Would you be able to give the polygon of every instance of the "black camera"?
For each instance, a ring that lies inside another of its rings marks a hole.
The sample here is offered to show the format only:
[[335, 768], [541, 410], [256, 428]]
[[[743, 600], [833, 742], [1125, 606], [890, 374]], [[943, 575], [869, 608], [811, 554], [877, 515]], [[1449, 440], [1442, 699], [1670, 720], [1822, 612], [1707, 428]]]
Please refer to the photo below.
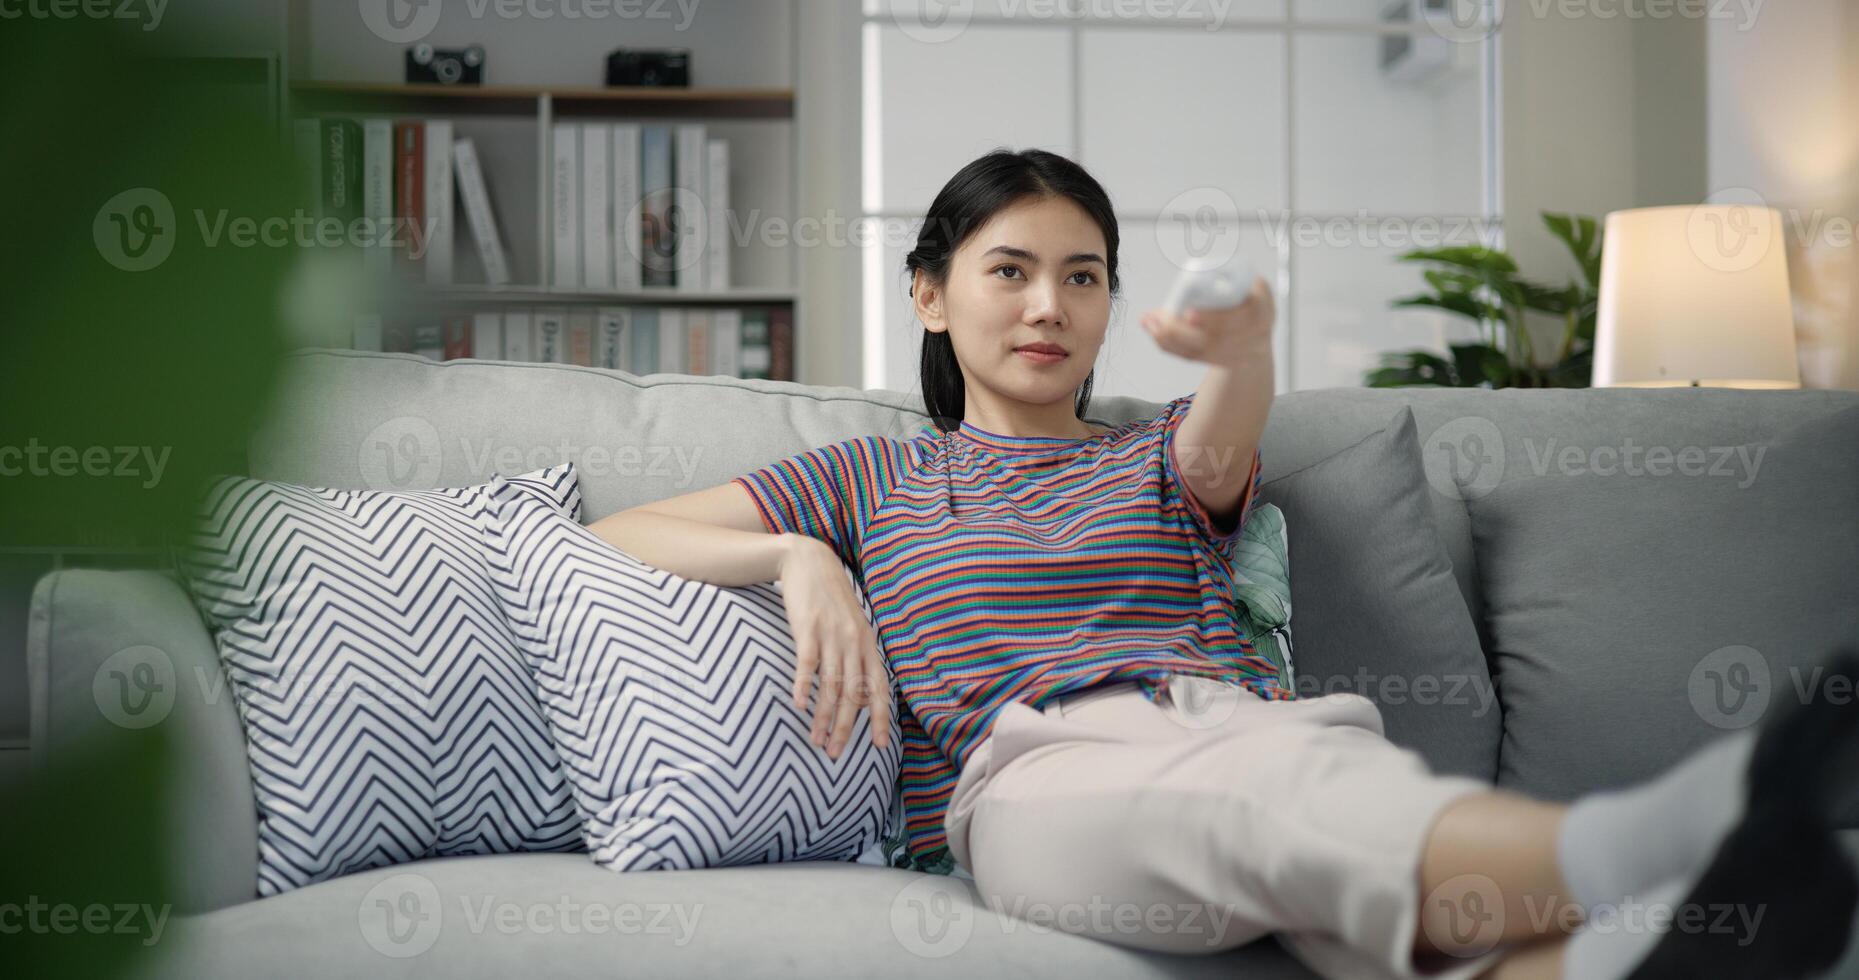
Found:
[[456, 85], [482, 85], [485, 57], [484, 48], [474, 45], [459, 49], [437, 49], [425, 42], [406, 49], [405, 58], [406, 82], [413, 83]]
[[606, 84], [612, 86], [690, 87], [690, 53], [688, 49], [642, 50], [617, 49], [609, 55], [606, 62]]

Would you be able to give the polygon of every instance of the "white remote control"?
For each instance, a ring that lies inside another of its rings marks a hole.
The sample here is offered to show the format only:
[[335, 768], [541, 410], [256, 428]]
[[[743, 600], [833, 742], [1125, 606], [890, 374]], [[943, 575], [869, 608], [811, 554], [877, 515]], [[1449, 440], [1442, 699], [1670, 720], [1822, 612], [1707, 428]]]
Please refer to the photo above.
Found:
[[1236, 255], [1223, 264], [1204, 259], [1191, 259], [1184, 267], [1167, 295], [1163, 307], [1170, 315], [1179, 315], [1186, 309], [1218, 309], [1242, 305], [1249, 297], [1254, 279], [1250, 264], [1243, 255]]

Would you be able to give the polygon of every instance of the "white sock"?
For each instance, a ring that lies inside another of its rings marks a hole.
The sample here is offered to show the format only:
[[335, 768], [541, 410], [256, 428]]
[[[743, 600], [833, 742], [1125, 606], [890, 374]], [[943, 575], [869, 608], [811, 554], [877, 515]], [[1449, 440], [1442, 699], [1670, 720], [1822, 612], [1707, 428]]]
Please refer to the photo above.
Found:
[[1696, 876], [1687, 876], [1590, 908], [1590, 919], [1570, 935], [1563, 948], [1562, 976], [1567, 980], [1618, 980], [1627, 976], [1642, 962], [1680, 919], [1681, 906]]
[[1641, 892], [1683, 876], [1695, 880], [1743, 813], [1747, 791], [1747, 768], [1758, 730], [1751, 727], [1714, 740], [1650, 781], [1634, 786], [1589, 794], [1576, 800], [1567, 812], [1557, 840], [1558, 864], [1574, 900], [1584, 908], [1616, 901], [1629, 894]]

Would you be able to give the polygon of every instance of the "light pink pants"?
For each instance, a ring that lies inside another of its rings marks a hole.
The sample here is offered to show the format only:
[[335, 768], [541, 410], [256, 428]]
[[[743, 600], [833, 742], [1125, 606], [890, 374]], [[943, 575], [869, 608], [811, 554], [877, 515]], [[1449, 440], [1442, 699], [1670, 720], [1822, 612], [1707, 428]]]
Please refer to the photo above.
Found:
[[1176, 953], [1209, 953], [1241, 946], [1271, 933], [1308, 968], [1326, 977], [1472, 977], [1492, 967], [1502, 950], [1454, 960], [1449, 971], [1421, 974], [1410, 963], [1419, 907], [1418, 869], [1429, 827], [1448, 802], [1491, 788], [1475, 778], [1434, 775], [1420, 754], [1388, 742], [1374, 702], [1352, 693], [1273, 702], [1219, 681], [1176, 674], [1156, 703], [1147, 700], [1133, 682], [1102, 685], [1036, 708], [1011, 703], [998, 714], [990, 736], [974, 750], [955, 787], [945, 823], [950, 850], [993, 910], [1122, 945]]

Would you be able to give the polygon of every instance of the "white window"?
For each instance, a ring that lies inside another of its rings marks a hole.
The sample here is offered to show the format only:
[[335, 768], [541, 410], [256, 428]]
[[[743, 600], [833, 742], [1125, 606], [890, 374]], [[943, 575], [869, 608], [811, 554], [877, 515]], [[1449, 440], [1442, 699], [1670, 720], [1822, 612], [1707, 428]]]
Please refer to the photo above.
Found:
[[1280, 314], [1276, 348], [1279, 391], [1357, 385], [1384, 351], [1470, 339], [1475, 331], [1446, 314], [1389, 304], [1426, 288], [1417, 265], [1396, 260], [1413, 247], [1502, 243], [1498, 211], [1497, 34], [1484, 0], [864, 0], [864, 219], [877, 224], [864, 258], [866, 386], [916, 391], [921, 329], [910, 307], [901, 265], [934, 194], [963, 164], [998, 147], [1047, 149], [1078, 160], [1107, 188], [1120, 217], [1122, 290], [1097, 367], [1096, 391], [1161, 401], [1194, 390], [1202, 368], [1160, 351], [1135, 321], [1158, 304], [1186, 256], [1241, 251], [1274, 286]]

